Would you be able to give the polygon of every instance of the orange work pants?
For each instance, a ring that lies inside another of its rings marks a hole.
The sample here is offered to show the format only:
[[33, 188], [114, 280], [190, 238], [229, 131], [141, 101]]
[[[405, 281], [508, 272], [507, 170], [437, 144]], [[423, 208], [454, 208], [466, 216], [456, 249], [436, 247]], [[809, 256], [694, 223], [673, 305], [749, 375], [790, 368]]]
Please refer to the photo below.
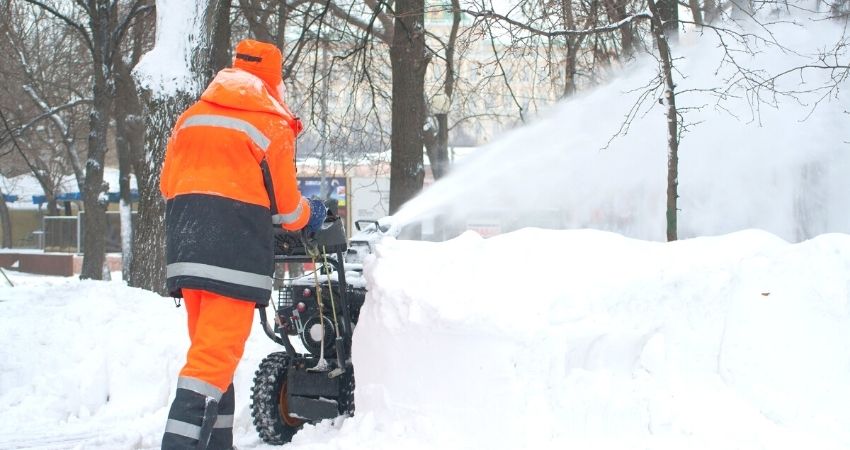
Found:
[[255, 306], [252, 302], [235, 299], [203, 290], [182, 289], [188, 317], [188, 329], [191, 344], [187, 356], [186, 364], [180, 372], [180, 376], [197, 378], [218, 387], [222, 392], [226, 391], [231, 383], [238, 364], [243, 354], [246, 340], [250, 334]]

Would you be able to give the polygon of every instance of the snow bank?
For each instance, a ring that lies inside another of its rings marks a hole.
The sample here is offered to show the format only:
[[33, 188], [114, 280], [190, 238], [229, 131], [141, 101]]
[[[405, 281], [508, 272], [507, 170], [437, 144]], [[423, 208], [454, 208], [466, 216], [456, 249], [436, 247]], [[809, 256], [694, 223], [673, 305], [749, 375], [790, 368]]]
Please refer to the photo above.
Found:
[[[28, 275], [6, 270], [16, 287], [12, 287], [0, 276], [0, 350], [0, 410], [4, 411], [0, 425], [0, 448], [101, 449], [106, 450], [159, 448], [168, 408], [176, 388], [177, 374], [185, 359], [188, 341], [185, 325], [185, 308], [175, 309], [173, 301], [146, 291], [127, 287], [121, 282], [101, 282]], [[255, 326], [244, 361], [236, 376], [238, 406], [236, 428], [239, 435], [251, 441], [258, 441], [248, 409], [253, 372], [262, 358], [278, 348], [262, 334], [260, 326]]]
[[355, 336], [353, 353], [357, 374], [357, 424], [387, 435], [408, 435], [412, 442], [431, 448], [845, 448], [850, 447], [850, 433], [841, 425], [850, 419], [850, 285], [850, 235], [827, 235], [793, 246], [768, 233], [751, 231], [666, 244], [638, 241], [599, 231], [548, 231], [528, 229], [485, 240], [470, 232], [444, 244], [386, 240], [368, 265], [369, 293]]
[[[287, 448], [311, 450], [585, 448], [719, 449], [850, 448], [850, 384], [850, 235], [834, 234], [791, 245], [771, 234], [752, 230], [719, 237], [691, 239], [668, 244], [634, 240], [611, 233], [587, 230], [553, 231], [526, 229], [484, 240], [471, 232], [441, 244], [387, 239], [366, 262], [368, 297], [355, 333], [353, 355], [357, 375], [356, 416], [305, 427]], [[0, 422], [0, 448], [157, 449], [186, 349], [185, 308], [175, 309], [171, 300], [118, 283], [31, 276], [10, 272], [15, 288], [0, 279]], [[256, 323], [236, 375], [236, 445], [241, 449], [274, 449], [261, 443], [250, 419], [250, 387], [261, 358], [282, 348], [269, 340]]]
[[[99, 437], [123, 444], [138, 441], [141, 445], [144, 435], [161, 426], [161, 418], [149, 416], [167, 403], [181, 356], [188, 344], [185, 333], [177, 333], [180, 318], [170, 301], [144, 291], [128, 288], [119, 283], [83, 282], [69, 278], [15, 277], [16, 288], [0, 288], [2, 324], [0, 328], [0, 340], [6, 344], [0, 350], [0, 406], [4, 411], [4, 420], [0, 422], [0, 446], [10, 448], [43, 445], [45, 436], [53, 436], [60, 430], [79, 439]], [[125, 423], [139, 420], [138, 424], [128, 428]]]

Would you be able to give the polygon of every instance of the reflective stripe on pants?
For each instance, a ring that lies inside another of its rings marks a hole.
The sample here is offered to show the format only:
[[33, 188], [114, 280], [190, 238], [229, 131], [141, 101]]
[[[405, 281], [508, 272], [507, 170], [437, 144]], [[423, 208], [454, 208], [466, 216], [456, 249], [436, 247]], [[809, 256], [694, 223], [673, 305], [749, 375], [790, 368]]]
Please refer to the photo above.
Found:
[[235, 408], [235, 399], [233, 385], [231, 384], [228, 389], [223, 395], [218, 406], [218, 415], [212, 431], [211, 437], [206, 450], [231, 450], [233, 443], [233, 423]]
[[[218, 400], [221, 396], [221, 392], [214, 387], [199, 380], [181, 378], [178, 382], [178, 386], [175, 398], [171, 405], [166, 426], [161, 445], [162, 450], [176, 450], [205, 449], [210, 439], [219, 409]], [[212, 393], [215, 397], [210, 397], [206, 393]]]

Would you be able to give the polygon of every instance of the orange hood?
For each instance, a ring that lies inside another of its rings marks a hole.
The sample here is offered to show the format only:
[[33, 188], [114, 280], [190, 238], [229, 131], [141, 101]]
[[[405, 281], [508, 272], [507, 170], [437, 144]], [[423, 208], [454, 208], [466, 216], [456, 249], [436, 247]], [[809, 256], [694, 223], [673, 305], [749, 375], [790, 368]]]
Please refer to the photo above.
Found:
[[289, 109], [284, 103], [274, 96], [282, 89], [272, 90], [270, 86], [257, 76], [239, 68], [227, 68], [220, 71], [202, 94], [201, 99], [227, 108], [249, 111], [264, 112], [277, 115], [284, 118], [297, 135], [301, 130], [302, 126], [300, 121]]

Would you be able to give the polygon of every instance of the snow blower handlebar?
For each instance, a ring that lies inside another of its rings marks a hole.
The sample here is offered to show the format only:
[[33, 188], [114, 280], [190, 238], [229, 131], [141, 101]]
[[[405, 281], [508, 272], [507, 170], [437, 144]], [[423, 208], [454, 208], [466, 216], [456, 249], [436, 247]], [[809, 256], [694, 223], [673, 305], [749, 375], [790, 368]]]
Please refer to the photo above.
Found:
[[[348, 250], [348, 243], [343, 221], [337, 213], [336, 205], [330, 205], [326, 218], [320, 229], [310, 233], [304, 229], [292, 232], [276, 227], [274, 233], [274, 262], [288, 262], [320, 264], [335, 269], [337, 274], [338, 294], [339, 298], [335, 298], [328, 278], [328, 291], [330, 303], [329, 311], [333, 313], [334, 328], [338, 331], [350, 333], [351, 327], [351, 319], [348, 304], [343, 255]], [[265, 309], [260, 308], [260, 320], [266, 335], [275, 342], [285, 347], [289, 354], [297, 355], [286, 333], [279, 336], [268, 319]], [[350, 340], [338, 335], [334, 339], [338, 350], [336, 355], [341, 365], [345, 364], [348, 356], [344, 345], [350, 344]], [[314, 272], [316, 297], [320, 296], [322, 289], [318, 280], [318, 272]], [[285, 319], [281, 319], [276, 311], [275, 323], [280, 326], [284, 326]], [[337, 305], [342, 306], [341, 317], [337, 317]]]
[[337, 213], [336, 200], [328, 200], [328, 212], [326, 218], [320, 229], [312, 232], [303, 229], [299, 231], [288, 231], [281, 228], [275, 228], [275, 259], [279, 261], [287, 257], [309, 256], [317, 257], [322, 249], [329, 254], [347, 250], [347, 240], [343, 222]]

